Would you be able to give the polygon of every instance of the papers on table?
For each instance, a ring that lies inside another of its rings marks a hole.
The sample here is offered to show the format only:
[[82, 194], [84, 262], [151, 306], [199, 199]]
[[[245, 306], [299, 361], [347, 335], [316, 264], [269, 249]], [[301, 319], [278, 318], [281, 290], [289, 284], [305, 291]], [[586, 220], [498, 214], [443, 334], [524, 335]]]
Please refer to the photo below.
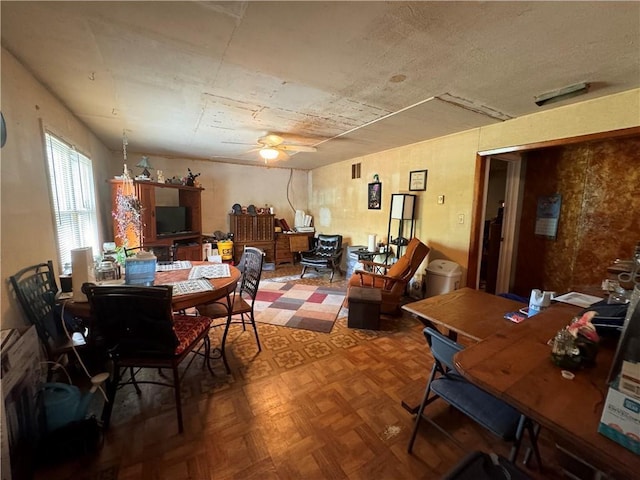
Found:
[[156, 266], [156, 271], [161, 272], [166, 271], [170, 271], [186, 269], [191, 269], [192, 265], [190, 261], [175, 261], [170, 263], [158, 263]]
[[574, 305], [579, 307], [586, 308], [600, 301], [604, 298], [591, 295], [589, 295], [577, 292], [570, 292], [563, 295], [558, 296], [553, 298], [553, 300]]
[[192, 268], [189, 274], [189, 279], [205, 278], [209, 279], [229, 277], [232, 276], [228, 264], [223, 263], [221, 264], [217, 264], [196, 266]]
[[204, 279], [196, 279], [192, 280], [188, 280], [168, 284], [173, 286], [173, 297], [177, 296], [190, 294], [213, 290], [213, 287], [209, 281]]

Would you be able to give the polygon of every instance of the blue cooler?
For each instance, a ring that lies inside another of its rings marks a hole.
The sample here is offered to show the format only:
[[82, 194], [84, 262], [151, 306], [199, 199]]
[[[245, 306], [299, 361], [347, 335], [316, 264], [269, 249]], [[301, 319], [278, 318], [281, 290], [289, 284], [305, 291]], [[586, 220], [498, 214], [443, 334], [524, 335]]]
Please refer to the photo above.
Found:
[[125, 262], [125, 284], [130, 285], [136, 285], [153, 286], [155, 277], [157, 259], [152, 253], [142, 251], [137, 253], [134, 257], [128, 257]]

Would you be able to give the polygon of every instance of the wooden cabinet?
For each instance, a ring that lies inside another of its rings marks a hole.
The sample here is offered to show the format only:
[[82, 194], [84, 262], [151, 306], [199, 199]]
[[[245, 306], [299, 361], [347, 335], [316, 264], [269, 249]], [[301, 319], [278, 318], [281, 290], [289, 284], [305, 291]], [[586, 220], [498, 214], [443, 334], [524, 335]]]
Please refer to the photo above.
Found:
[[294, 257], [293, 253], [290, 249], [289, 236], [288, 234], [280, 233], [275, 233], [275, 264], [278, 265], [286, 263], [294, 264]]
[[285, 263], [295, 263], [297, 254], [303, 251], [308, 251], [311, 247], [311, 240], [315, 234], [311, 232], [307, 233], [275, 233], [275, 264], [277, 265]]
[[242, 214], [230, 214], [230, 230], [233, 234], [234, 250], [234, 260], [239, 260], [246, 245], [259, 248], [265, 252], [265, 262], [273, 262], [275, 257], [275, 252], [274, 215], [270, 214], [260, 214], [256, 215]]
[[[202, 188], [182, 185], [166, 184], [144, 181], [133, 181], [136, 195], [142, 206], [142, 245], [173, 245], [176, 249], [175, 260], [191, 260], [198, 261], [202, 260], [202, 219], [201, 196]], [[186, 208], [186, 231], [173, 234], [158, 234], [156, 227], [156, 206], [180, 206]], [[122, 180], [110, 180], [112, 191], [112, 212], [116, 207], [116, 197], [118, 189], [123, 187]], [[119, 246], [124, 240], [118, 237], [116, 226], [114, 221], [114, 238]], [[170, 197], [170, 201], [164, 197]]]

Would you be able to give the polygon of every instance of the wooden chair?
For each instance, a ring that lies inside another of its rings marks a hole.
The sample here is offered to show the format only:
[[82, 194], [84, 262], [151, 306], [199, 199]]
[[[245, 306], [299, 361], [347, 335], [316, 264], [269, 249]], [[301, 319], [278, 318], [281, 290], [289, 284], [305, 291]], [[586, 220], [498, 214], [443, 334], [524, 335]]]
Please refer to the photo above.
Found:
[[[172, 286], [143, 287], [139, 286], [99, 286], [92, 284], [85, 284], [82, 288], [88, 299], [99, 340], [97, 347], [105, 350], [113, 364], [111, 377], [107, 385], [107, 402], [103, 411], [102, 419], [106, 429], [109, 425], [117, 390], [126, 385], [133, 384], [140, 395], [139, 382], [172, 387], [174, 391], [179, 433], [183, 432], [183, 425], [180, 386], [181, 376], [178, 369], [182, 362], [192, 353], [199, 353], [199, 349], [204, 346], [204, 357], [209, 371], [213, 374], [210, 363], [210, 343], [208, 335], [211, 321], [209, 317], [186, 315], [174, 315], [172, 311]], [[137, 371], [144, 368], [161, 369], [165, 367], [173, 371], [172, 382], [139, 379], [135, 376]], [[123, 373], [128, 369], [132, 372], [128, 378], [123, 378]], [[192, 355], [187, 365], [187, 369], [196, 357]]]
[[330, 282], [332, 282], [334, 274], [337, 269], [341, 274], [340, 264], [342, 256], [342, 235], [318, 235], [315, 248], [307, 252], [301, 252], [301, 259], [300, 263], [303, 267], [300, 277], [303, 277], [308, 267], [314, 268], [318, 271], [324, 271], [331, 270]]
[[[49, 362], [48, 377], [50, 379], [54, 363], [60, 362], [63, 357], [72, 352], [73, 348], [83, 348], [86, 344], [87, 328], [81, 321], [69, 315], [64, 315], [66, 325], [62, 325], [64, 312], [56, 304], [56, 296], [58, 292], [58, 287], [55, 281], [53, 266], [51, 261], [30, 266], [23, 269], [8, 278], [18, 301], [29, 322], [34, 325]], [[70, 340], [65, 331], [65, 327], [72, 337]]]
[[[454, 438], [434, 421], [424, 414], [425, 407], [435, 399], [440, 398], [465, 414], [491, 432], [506, 441], [513, 443], [509, 458], [510, 463], [516, 461], [524, 432], [528, 432], [531, 447], [535, 453], [538, 467], [542, 466], [537, 445], [538, 428], [532, 421], [508, 404], [470, 383], [456, 371], [453, 356], [464, 347], [431, 328], [427, 327], [423, 331], [434, 358], [434, 363], [427, 384], [424, 396], [418, 411], [412, 434], [408, 446], [408, 452], [411, 453], [420, 424], [424, 419], [460, 446]], [[529, 459], [529, 451], [525, 456], [525, 464]]]
[[349, 281], [349, 286], [377, 288], [381, 289], [382, 296], [381, 313], [394, 314], [398, 312], [401, 299], [409, 282], [430, 250], [430, 248], [416, 238], [412, 238], [407, 246], [405, 254], [398, 259], [394, 264], [388, 266], [384, 264], [364, 260], [360, 262], [372, 271], [356, 270]]
[[[227, 336], [230, 325], [234, 323], [241, 323], [246, 331], [246, 320], [250, 322], [253, 328], [258, 348], [261, 352], [261, 346], [254, 316], [254, 306], [259, 286], [265, 253], [256, 247], [245, 247], [239, 267], [242, 273], [239, 289], [236, 290], [231, 298], [231, 310], [226, 301], [221, 301], [198, 306], [197, 310], [202, 314], [212, 318], [228, 318], [224, 324], [214, 325], [214, 327], [225, 325], [221, 348], [223, 360], [228, 373], [230, 371], [224, 354]], [[240, 318], [235, 319], [239, 314]]]

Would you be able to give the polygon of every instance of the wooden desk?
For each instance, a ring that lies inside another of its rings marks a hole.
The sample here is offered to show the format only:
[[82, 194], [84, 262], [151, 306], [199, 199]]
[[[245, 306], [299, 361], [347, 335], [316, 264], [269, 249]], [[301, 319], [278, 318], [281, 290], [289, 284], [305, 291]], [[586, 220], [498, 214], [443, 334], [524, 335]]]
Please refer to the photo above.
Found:
[[451, 292], [410, 303], [401, 308], [415, 315], [427, 326], [439, 326], [444, 327], [457, 334], [463, 335], [477, 341], [484, 339], [502, 329], [507, 330], [512, 329], [518, 325], [504, 318], [505, 313], [518, 310], [526, 305], [519, 302], [465, 287]]
[[455, 358], [457, 368], [468, 380], [507, 402], [553, 433], [559, 443], [564, 445], [607, 474], [611, 474], [616, 478], [637, 478], [640, 471], [640, 457], [597, 432], [599, 422], [607, 393], [606, 379], [615, 349], [615, 340], [603, 341], [597, 357], [597, 366], [576, 372], [573, 380], [564, 379], [561, 375], [561, 369], [553, 364], [550, 358], [551, 348], [547, 343], [557, 331], [566, 325], [580, 312], [580, 308], [564, 304], [554, 304], [547, 310], [508, 329], [500, 329], [480, 342], [470, 346], [458, 353]]

